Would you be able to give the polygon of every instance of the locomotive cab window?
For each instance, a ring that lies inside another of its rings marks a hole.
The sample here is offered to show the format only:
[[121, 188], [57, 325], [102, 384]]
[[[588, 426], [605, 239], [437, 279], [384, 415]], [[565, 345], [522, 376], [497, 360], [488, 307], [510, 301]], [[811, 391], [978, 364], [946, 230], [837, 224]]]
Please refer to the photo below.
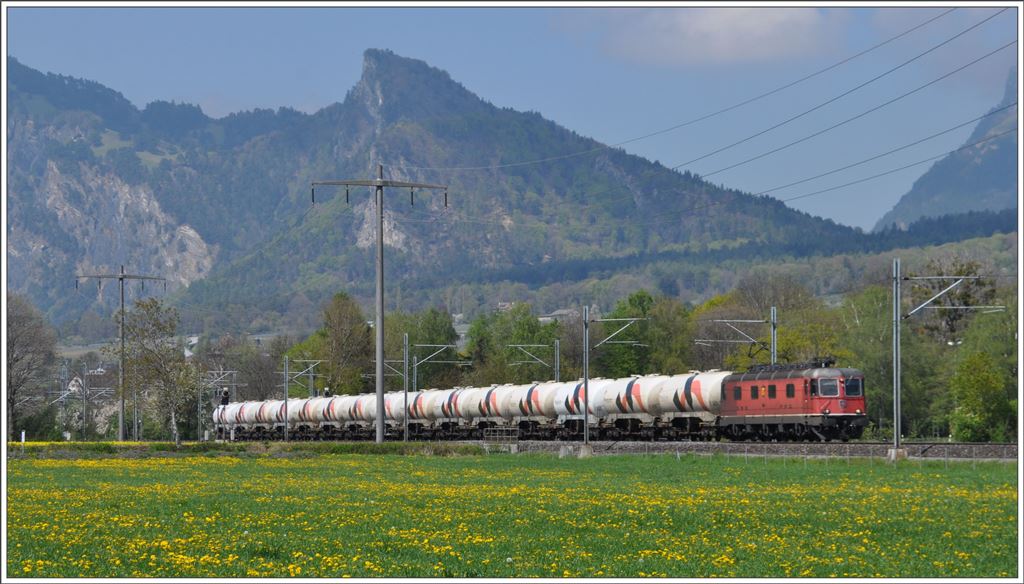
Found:
[[758, 386], [754, 385], [750, 387], [750, 399], [754, 400], [759, 398], [758, 397]]
[[837, 379], [820, 379], [818, 383], [820, 394], [823, 397], [835, 397], [839, 395], [839, 385]]
[[818, 394], [818, 380], [816, 379], [811, 379], [810, 382], [810, 392], [811, 396], [817, 396]]
[[768, 392], [767, 394], [769, 399], [775, 399], [776, 397], [776, 386], [774, 385], [768, 385]]
[[736, 401], [740, 401], [742, 398], [742, 388], [739, 386], [735, 386], [734, 389], [734, 393], [733, 393], [735, 402]]
[[848, 378], [845, 383], [845, 395], [848, 397], [859, 397], [863, 395], [863, 380], [860, 378]]
[[789, 398], [794, 398], [795, 396], [795, 388], [793, 384], [786, 384], [786, 397]]

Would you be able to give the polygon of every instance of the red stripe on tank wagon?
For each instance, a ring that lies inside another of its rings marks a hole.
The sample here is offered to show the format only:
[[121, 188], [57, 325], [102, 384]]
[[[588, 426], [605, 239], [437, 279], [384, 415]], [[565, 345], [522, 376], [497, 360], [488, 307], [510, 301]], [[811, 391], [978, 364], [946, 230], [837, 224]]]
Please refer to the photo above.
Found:
[[641, 388], [640, 384], [635, 381], [631, 385], [630, 392], [632, 400], [634, 401], [639, 411], [647, 411], [643, 404], [641, 396]]
[[699, 403], [703, 410], [709, 410], [703, 399], [701, 385], [699, 381], [695, 379], [691, 387], [692, 394], [695, 395]]
[[460, 410], [459, 403], [459, 398], [462, 392], [460, 391], [453, 395], [452, 404], [452, 411], [454, 415], [453, 417], [460, 418], [462, 417]]
[[536, 390], [537, 385], [530, 389], [532, 393], [529, 400], [530, 412], [536, 414], [540, 412], [540, 403], [539, 399], [540, 395], [540, 391]]
[[572, 392], [567, 396], [565, 404], [567, 411], [571, 414], [579, 413], [579, 405], [580, 403], [579, 396], [582, 389], [582, 383], [577, 385], [576, 385]]

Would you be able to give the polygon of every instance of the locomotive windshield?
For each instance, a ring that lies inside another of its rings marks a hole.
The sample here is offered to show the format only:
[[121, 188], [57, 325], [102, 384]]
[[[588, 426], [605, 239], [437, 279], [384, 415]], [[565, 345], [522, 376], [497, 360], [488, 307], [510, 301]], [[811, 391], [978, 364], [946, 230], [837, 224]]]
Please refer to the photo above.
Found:
[[863, 378], [848, 378], [845, 383], [845, 395], [849, 397], [858, 397], [863, 395]]
[[839, 385], [837, 379], [818, 379], [819, 395], [823, 397], [831, 397], [839, 395]]

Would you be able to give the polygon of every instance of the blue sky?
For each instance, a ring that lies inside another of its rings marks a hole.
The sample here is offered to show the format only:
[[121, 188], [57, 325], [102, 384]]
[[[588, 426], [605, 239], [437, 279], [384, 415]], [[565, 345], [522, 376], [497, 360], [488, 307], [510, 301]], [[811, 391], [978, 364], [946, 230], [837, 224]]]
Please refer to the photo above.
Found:
[[[140, 107], [158, 98], [198, 104], [211, 117], [261, 107], [290, 106], [310, 113], [342, 99], [359, 78], [365, 48], [386, 48], [448, 71], [454, 79], [496, 106], [534, 111], [578, 133], [612, 144], [664, 129], [772, 89], [850, 56], [947, 10], [952, 5], [901, 7], [656, 7], [361, 7], [318, 5], [309, 7], [30, 7], [6, 3], [6, 52], [32, 68], [98, 81], [118, 91]], [[915, 88], [1019, 37], [1019, 7], [1007, 4], [966, 5], [907, 36], [796, 87], [706, 121], [623, 146], [628, 151], [673, 167], [745, 137], [831, 98], [920, 53], [1008, 6], [1009, 10], [919, 60], [799, 120], [685, 168], [703, 176], [809, 134]], [[777, 154], [707, 177], [713, 182], [755, 193], [867, 158], [982, 115], [1002, 99], [1007, 74], [1021, 59], [1020, 45], [1014, 45], [949, 78], [864, 118]], [[846, 224], [870, 228], [929, 166], [922, 165], [875, 181], [792, 202], [793, 207]], [[771, 194], [784, 199], [858, 179], [958, 148], [972, 131], [969, 126], [896, 154], [819, 180]]]

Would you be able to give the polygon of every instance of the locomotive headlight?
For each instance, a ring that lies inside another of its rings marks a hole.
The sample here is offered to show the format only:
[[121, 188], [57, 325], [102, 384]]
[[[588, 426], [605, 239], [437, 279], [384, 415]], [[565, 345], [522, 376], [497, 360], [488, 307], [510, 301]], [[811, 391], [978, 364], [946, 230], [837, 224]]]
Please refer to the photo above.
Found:
[[859, 415], [860, 414], [863, 412], [859, 409], [858, 409], [854, 412]]
[[829, 415], [830, 413], [830, 409], [828, 408], [824, 408], [822, 411], [824, 415]]

